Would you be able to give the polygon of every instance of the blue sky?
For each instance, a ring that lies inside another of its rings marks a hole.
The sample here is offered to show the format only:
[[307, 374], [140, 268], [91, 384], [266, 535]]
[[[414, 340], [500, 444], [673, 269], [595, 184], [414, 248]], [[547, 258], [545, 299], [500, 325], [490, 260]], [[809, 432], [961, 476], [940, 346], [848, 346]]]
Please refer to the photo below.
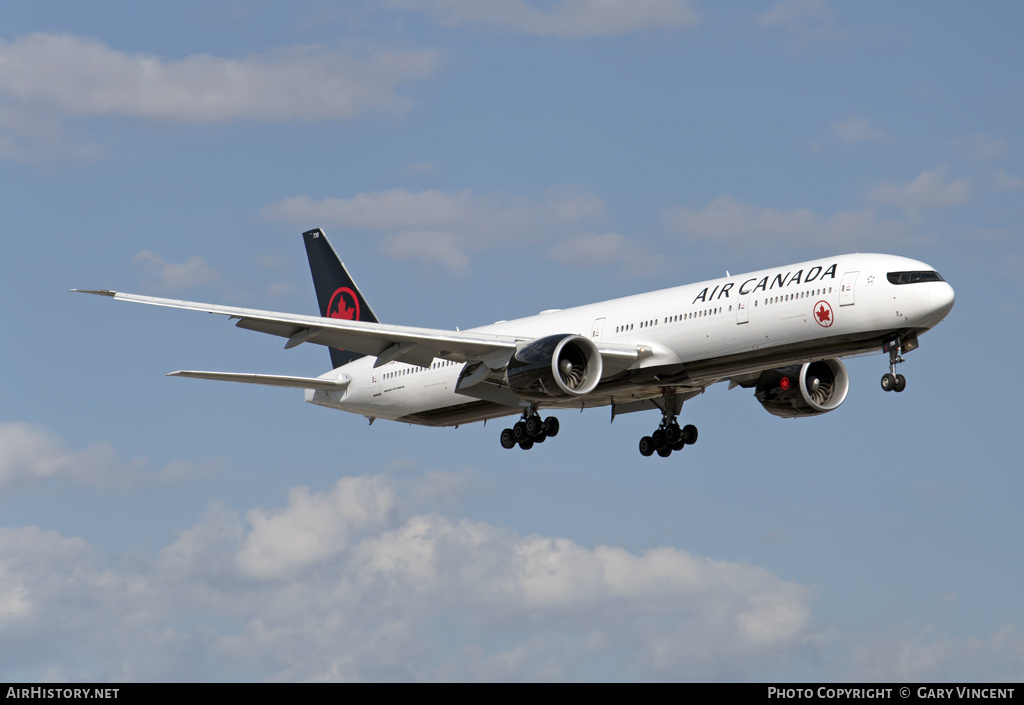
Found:
[[[667, 0], [394, 0], [374, 2], [103, 3], [38, 2], [6, 8], [0, 43], [0, 180], [5, 229], [0, 446], [0, 672], [5, 680], [1024, 680], [1019, 449], [1024, 195], [1020, 6], [1012, 3], [832, 3], [816, 0], [729, 4]], [[930, 262], [958, 292], [954, 312], [906, 358], [907, 392], [888, 396], [879, 387], [883, 356], [850, 359], [851, 391], [842, 408], [816, 419], [782, 420], [765, 413], [747, 390], [716, 387], [684, 406], [683, 421], [700, 427], [700, 442], [665, 461], [640, 457], [636, 442], [657, 424], [657, 414], [562, 413], [560, 436], [527, 453], [499, 448], [500, 423], [434, 430], [366, 420], [304, 404], [300, 392], [164, 378], [177, 368], [315, 375], [327, 370], [327, 352], [235, 329], [218, 317], [132, 306], [67, 293], [70, 288], [104, 288], [303, 313], [317, 308], [299, 233], [322, 225], [383, 321], [443, 328], [468, 326], [850, 250], [890, 252]]]

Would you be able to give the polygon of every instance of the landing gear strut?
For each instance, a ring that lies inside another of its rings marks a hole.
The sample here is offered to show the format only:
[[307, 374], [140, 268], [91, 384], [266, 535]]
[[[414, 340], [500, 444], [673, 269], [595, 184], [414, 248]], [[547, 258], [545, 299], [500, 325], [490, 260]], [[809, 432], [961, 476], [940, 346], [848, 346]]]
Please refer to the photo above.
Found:
[[685, 446], [694, 444], [698, 437], [698, 429], [693, 425], [679, 426], [676, 418], [681, 409], [682, 401], [676, 402], [674, 391], [667, 391], [664, 395], [661, 405], [663, 416], [660, 426], [649, 436], [645, 436], [640, 440], [639, 447], [641, 455], [648, 457], [656, 453], [661, 457], [668, 457], [674, 451], [682, 450]]
[[902, 342], [897, 336], [887, 341], [882, 350], [889, 353], [889, 372], [883, 375], [881, 379], [881, 386], [884, 391], [889, 392], [889, 391], [902, 392], [906, 387], [906, 378], [901, 374], [895, 374], [895, 365], [904, 362], [902, 355]]
[[511, 428], [503, 429], [500, 435], [500, 442], [503, 448], [510, 449], [517, 445], [524, 450], [528, 450], [533, 447], [535, 443], [543, 443], [547, 438], [557, 436], [559, 428], [559, 423], [556, 417], [548, 417], [542, 420], [535, 407], [531, 406], [524, 410], [522, 419]]

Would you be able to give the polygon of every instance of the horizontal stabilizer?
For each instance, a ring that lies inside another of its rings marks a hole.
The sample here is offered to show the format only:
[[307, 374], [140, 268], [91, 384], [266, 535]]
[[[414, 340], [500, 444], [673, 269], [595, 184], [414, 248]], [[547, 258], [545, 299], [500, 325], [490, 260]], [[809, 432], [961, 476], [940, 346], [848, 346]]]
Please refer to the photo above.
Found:
[[240, 373], [196, 371], [176, 371], [166, 375], [200, 379], [238, 382], [283, 387], [332, 391], [339, 391], [345, 389], [351, 383], [351, 378], [344, 374], [341, 379], [335, 380], [323, 378], [314, 378], [291, 376]]

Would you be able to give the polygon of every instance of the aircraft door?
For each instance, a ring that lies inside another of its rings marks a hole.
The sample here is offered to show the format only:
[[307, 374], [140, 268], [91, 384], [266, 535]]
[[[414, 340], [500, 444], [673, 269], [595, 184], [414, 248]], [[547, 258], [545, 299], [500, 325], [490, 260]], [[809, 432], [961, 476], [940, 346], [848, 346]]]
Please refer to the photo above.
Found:
[[859, 271], [845, 272], [841, 281], [840, 296], [840, 306], [855, 305], [855, 286]]
[[749, 293], [745, 295], [741, 295], [737, 302], [737, 307], [736, 311], [737, 317], [736, 321], [738, 325], [746, 323], [749, 321], [749, 313], [748, 308], [752, 294]]
[[599, 342], [601, 341], [603, 333], [603, 328], [605, 324], [606, 319], [603, 317], [595, 320], [592, 327], [592, 339]]
[[381, 388], [380, 383], [381, 373], [375, 369], [371, 373], [372, 376], [371, 381], [371, 393], [373, 397], [377, 397], [381, 395]]

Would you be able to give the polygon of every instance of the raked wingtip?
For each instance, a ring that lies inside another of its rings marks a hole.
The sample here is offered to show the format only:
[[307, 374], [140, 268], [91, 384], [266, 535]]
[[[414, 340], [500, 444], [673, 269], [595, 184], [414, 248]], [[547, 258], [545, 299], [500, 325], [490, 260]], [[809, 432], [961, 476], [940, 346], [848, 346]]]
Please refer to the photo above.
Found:
[[71, 289], [70, 292], [75, 293], [81, 293], [104, 296], [112, 297], [116, 296], [117, 292], [109, 290], [101, 290], [79, 289]]

